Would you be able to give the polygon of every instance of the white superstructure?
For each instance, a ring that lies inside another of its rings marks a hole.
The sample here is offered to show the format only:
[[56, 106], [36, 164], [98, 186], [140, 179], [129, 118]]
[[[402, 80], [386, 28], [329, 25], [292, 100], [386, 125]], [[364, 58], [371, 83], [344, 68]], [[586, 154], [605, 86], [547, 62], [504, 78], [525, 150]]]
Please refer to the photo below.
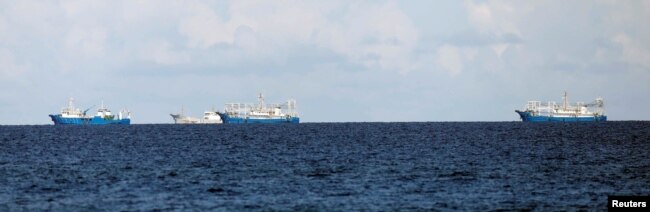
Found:
[[85, 116], [84, 112], [83, 112], [79, 109], [74, 107], [74, 98], [70, 98], [68, 104], [68, 106], [64, 108], [62, 108], [61, 113], [61, 117], [66, 118], [81, 118]]
[[258, 97], [258, 105], [251, 104], [233, 103], [229, 103], [225, 105], [224, 113], [231, 117], [246, 117], [250, 119], [266, 119], [273, 118], [294, 117], [298, 117], [296, 102], [294, 99], [289, 99], [287, 102], [279, 104], [265, 104], [264, 100], [264, 96], [260, 93]]
[[216, 111], [212, 110], [213, 111], [205, 111], [204, 114], [202, 121], [202, 123], [207, 124], [218, 124], [222, 123], [222, 122], [221, 118]]
[[524, 111], [529, 112], [534, 116], [562, 117], [588, 117], [601, 116], [605, 114], [604, 107], [604, 103], [603, 98], [599, 97], [594, 100], [593, 102], [585, 104], [584, 102], [578, 102], [574, 105], [569, 104], [568, 99], [567, 93], [565, 92], [563, 97], [563, 101], [561, 105], [553, 101], [544, 102], [538, 101], [528, 101], [528, 102]]
[[182, 108], [181, 113], [175, 114], [170, 114], [174, 120], [174, 123], [179, 124], [218, 124], [222, 123], [221, 117], [218, 114], [215, 110], [211, 110], [205, 111], [202, 119], [194, 117], [187, 116], [184, 114], [184, 110]]
[[[86, 112], [93, 107], [91, 107], [82, 112], [79, 108], [74, 108], [74, 98], [70, 98], [67, 107], [61, 109], [61, 118], [92, 118], [91, 116], [87, 116]], [[95, 117], [99, 117], [103, 119], [109, 119], [111, 120], [115, 118], [115, 116], [109, 109], [105, 107], [103, 100], [101, 106], [97, 111]], [[117, 120], [126, 119], [131, 119], [131, 112], [126, 109], [122, 109], [118, 114]]]

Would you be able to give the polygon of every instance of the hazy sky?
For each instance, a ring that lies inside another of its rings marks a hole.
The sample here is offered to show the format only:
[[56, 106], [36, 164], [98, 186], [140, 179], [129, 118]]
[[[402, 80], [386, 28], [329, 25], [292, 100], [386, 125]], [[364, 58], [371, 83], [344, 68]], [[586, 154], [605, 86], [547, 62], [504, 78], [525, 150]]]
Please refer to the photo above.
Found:
[[520, 119], [514, 110], [522, 108], [528, 100], [561, 101], [562, 92], [568, 91], [571, 101], [589, 102], [601, 95], [605, 100], [607, 114], [611, 120], [650, 120], [650, 1], [428, 1], [172, 1], [136, 1], [132, 0], [86, 1], [1, 0], [0, 5], [0, 124], [52, 124], [47, 114], [58, 113], [72, 96], [82, 110], [103, 101], [115, 112], [125, 107], [133, 111], [133, 123], [172, 123], [169, 113], [185, 108], [186, 113], [197, 116], [213, 106], [221, 111], [227, 102], [256, 102], [256, 94], [263, 91], [268, 102], [279, 102], [295, 97], [303, 122], [376, 121], [512, 121]]

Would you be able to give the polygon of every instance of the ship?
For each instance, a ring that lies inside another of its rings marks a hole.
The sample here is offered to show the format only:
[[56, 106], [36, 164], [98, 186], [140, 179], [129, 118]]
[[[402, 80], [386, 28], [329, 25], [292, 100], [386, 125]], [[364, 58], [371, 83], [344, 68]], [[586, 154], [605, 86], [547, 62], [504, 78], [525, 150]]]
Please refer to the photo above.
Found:
[[563, 98], [563, 102], [561, 106], [552, 101], [544, 103], [540, 101], [529, 101], [523, 111], [519, 110], [515, 110], [519, 115], [523, 122], [598, 122], [607, 121], [607, 116], [605, 115], [603, 98], [599, 97], [590, 103], [578, 102], [574, 105], [570, 105], [568, 99], [567, 92], [565, 92]]
[[89, 116], [86, 114], [92, 107], [82, 111], [78, 108], [74, 108], [74, 99], [70, 97], [67, 107], [63, 108], [62, 109], [60, 114], [50, 114], [49, 116], [55, 125], [107, 125], [111, 124], [128, 125], [130, 124], [131, 117], [131, 113], [125, 109], [121, 111], [116, 115], [112, 113], [109, 109], [104, 106], [102, 101], [101, 107], [97, 109], [97, 114], [93, 116]]
[[272, 124], [281, 123], [289, 123], [296, 124], [300, 122], [296, 107], [296, 102], [294, 99], [290, 99], [284, 103], [278, 104], [264, 104], [264, 96], [260, 93], [258, 97], [258, 105], [251, 104], [233, 103], [229, 103], [225, 105], [224, 112], [220, 112], [218, 113], [225, 124], [237, 124], [260, 123], [268, 123]]
[[184, 115], [184, 111], [185, 110], [181, 109], [181, 113], [174, 114], [170, 114], [173, 119], [175, 124], [218, 124], [223, 123], [221, 119], [221, 116], [214, 109], [206, 111], [205, 111], [202, 119], [197, 118]]

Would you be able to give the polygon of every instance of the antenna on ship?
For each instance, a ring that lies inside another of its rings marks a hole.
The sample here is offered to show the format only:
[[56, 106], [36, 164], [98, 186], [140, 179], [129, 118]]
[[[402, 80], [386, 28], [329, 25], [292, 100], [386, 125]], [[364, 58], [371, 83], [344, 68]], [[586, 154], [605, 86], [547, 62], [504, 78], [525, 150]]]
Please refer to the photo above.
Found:
[[565, 110], [566, 112], [568, 105], [568, 100], [567, 93], [565, 90], [563, 98], [563, 110]]
[[124, 110], [125, 111], [127, 115], [127, 119], [131, 119], [131, 113], [128, 109], [128, 108], [125, 107]]
[[71, 111], [74, 110], [74, 99], [75, 98], [71, 97], [69, 99], [68, 107]]
[[259, 103], [259, 109], [261, 112], [264, 108], [264, 98], [262, 94], [263, 93], [259, 93], [258, 99]]

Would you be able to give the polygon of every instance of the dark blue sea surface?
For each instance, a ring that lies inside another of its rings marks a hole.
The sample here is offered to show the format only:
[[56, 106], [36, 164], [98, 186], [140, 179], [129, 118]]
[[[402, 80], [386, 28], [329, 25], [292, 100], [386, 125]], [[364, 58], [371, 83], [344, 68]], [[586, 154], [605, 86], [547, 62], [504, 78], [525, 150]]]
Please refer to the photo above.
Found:
[[442, 123], [310, 123], [295, 125], [157, 125], [107, 126], [0, 126], [0, 211], [48, 209], [57, 210], [149, 210], [188, 209], [211, 210], [408, 210], [412, 209], [463, 210], [535, 209], [542, 210], [606, 210], [607, 195], [650, 195], [650, 122], [562, 123], [523, 123], [519, 122], [467, 123]]

